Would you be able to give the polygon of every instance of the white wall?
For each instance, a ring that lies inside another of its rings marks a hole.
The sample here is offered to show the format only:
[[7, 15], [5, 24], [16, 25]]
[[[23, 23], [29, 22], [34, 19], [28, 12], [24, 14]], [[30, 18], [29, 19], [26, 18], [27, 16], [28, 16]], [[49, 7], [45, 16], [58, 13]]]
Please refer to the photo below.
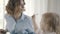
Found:
[[48, 9], [48, 11], [53, 12], [54, 12], [60, 15], [60, 0], [49, 0]]
[[0, 0], [0, 29], [4, 28], [3, 27], [3, 10], [4, 12], [3, 7], [3, 0]]
[[25, 4], [25, 9], [26, 9], [24, 13], [25, 14], [31, 17], [34, 13], [34, 0], [25, 0], [26, 6]]
[[41, 15], [46, 12], [47, 12], [47, 7], [48, 9], [47, 5], [48, 7], [48, 0], [35, 0], [35, 8], [34, 6], [36, 17], [36, 23], [38, 26], [39, 28], [41, 17]]
[[3, 19], [3, 0], [0, 0], [0, 17], [1, 15], [0, 19]]

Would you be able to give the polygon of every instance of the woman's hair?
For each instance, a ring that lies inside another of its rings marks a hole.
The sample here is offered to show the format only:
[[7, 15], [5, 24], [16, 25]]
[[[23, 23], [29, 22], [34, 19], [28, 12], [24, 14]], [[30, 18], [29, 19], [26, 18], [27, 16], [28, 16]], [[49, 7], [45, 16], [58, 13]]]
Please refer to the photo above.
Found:
[[42, 16], [41, 22], [40, 25], [41, 29], [45, 32], [58, 32], [58, 31], [60, 28], [59, 29], [60, 25], [59, 20], [60, 19], [58, 15], [55, 13], [44, 13]]
[[[6, 9], [8, 14], [14, 14], [14, 11], [16, 6], [20, 6], [21, 5], [20, 1], [21, 2], [20, 0], [9, 0], [8, 5], [7, 3]], [[23, 1], [24, 1], [25, 0], [23, 0]]]

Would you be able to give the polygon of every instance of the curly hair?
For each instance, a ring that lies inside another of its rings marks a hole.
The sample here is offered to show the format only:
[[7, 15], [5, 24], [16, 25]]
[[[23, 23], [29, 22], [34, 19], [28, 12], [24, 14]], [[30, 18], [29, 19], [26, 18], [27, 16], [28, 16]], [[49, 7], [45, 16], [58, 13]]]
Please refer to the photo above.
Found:
[[46, 13], [42, 15], [42, 19], [40, 24], [42, 25], [40, 25], [42, 30], [45, 32], [58, 32], [58, 28], [59, 30], [60, 28], [59, 29], [60, 25], [59, 19], [60, 19], [59, 17], [60, 16], [54, 13]]
[[[21, 5], [20, 0], [9, 0], [7, 5], [6, 8], [8, 14], [14, 14], [15, 7]], [[24, 1], [25, 0], [23, 0], [23, 1]]]

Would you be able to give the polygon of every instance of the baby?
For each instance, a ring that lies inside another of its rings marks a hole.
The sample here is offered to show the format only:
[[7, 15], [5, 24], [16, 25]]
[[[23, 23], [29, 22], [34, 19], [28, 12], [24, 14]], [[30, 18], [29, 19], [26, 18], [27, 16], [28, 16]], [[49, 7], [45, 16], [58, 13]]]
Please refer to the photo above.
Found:
[[60, 24], [59, 19], [60, 19], [58, 15], [55, 13], [44, 13], [42, 16], [41, 22], [40, 25], [42, 32], [42, 34], [60, 34]]

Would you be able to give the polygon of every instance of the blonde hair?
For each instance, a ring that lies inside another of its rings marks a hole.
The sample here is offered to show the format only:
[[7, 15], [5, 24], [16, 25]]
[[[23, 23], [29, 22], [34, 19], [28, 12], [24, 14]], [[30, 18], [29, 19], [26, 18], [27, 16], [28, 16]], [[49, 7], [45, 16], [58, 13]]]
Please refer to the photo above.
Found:
[[40, 26], [44, 33], [45, 32], [57, 32], [55, 33], [59, 34], [60, 30], [60, 24], [59, 19], [60, 19], [58, 14], [54, 13], [44, 13], [42, 16], [42, 17], [41, 21]]

